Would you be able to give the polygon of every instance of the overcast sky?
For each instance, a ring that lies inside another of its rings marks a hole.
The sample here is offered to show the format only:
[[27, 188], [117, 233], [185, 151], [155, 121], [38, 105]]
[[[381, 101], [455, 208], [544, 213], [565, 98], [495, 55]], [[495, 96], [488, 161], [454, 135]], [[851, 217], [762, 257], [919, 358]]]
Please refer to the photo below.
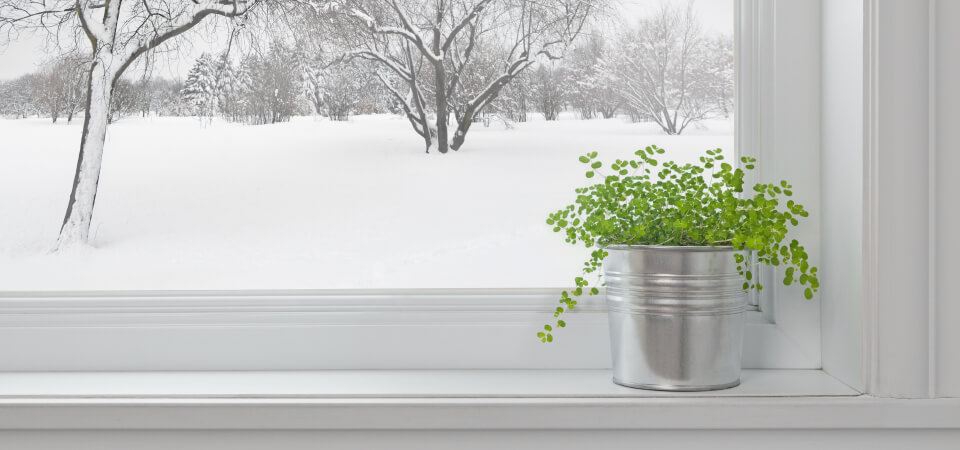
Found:
[[[5, 47], [0, 46], [0, 80], [10, 79], [35, 70], [38, 65], [51, 57], [44, 47], [44, 39], [40, 36], [24, 36]], [[732, 33], [734, 22], [734, 0], [693, 0], [698, 15], [706, 31], [712, 33]], [[160, 65], [161, 69], [154, 72], [158, 76], [169, 78], [184, 77], [197, 56], [204, 51], [217, 51], [211, 43], [195, 42], [193, 48], [179, 57]], [[623, 18], [640, 18], [659, 7], [663, 0], [618, 0]], [[181, 39], [198, 39], [196, 34], [181, 35]], [[664, 0], [670, 3], [686, 4], [687, 0]]]

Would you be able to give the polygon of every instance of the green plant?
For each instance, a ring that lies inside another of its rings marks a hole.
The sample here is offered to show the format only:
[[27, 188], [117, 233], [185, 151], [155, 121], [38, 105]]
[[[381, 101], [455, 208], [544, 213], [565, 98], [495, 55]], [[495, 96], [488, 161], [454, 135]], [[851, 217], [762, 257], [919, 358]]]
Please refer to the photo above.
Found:
[[[616, 161], [608, 165], [609, 173], [602, 172], [604, 164], [598, 160], [596, 151], [580, 157], [580, 162], [589, 166], [585, 174], [587, 178], [597, 178], [603, 181], [577, 190], [576, 202], [549, 215], [547, 222], [555, 232], [565, 233], [567, 243], [596, 247], [582, 269], [582, 276], [575, 277], [575, 288], [561, 292], [560, 304], [554, 312], [555, 325], [548, 324], [537, 334], [542, 342], [553, 342], [553, 329], [567, 326], [560, 316], [577, 305], [576, 298], [584, 294], [597, 295], [602, 281], [599, 270], [609, 245], [710, 246], [731, 246], [740, 251], [733, 256], [744, 279], [743, 289], [763, 289], [746, 263], [746, 250], [752, 250], [761, 264], [785, 267], [783, 283], [789, 285], [796, 283], [805, 286], [804, 295], [809, 300], [819, 288], [817, 269], [809, 264], [807, 253], [796, 239], [785, 242], [789, 228], [797, 225], [809, 213], [799, 204], [792, 200], [781, 201], [792, 196], [792, 186], [785, 181], [775, 184], [754, 184], [751, 195], [744, 195], [744, 175], [755, 168], [756, 159], [742, 157], [738, 168], [726, 163], [720, 149], [708, 150], [700, 158], [700, 165], [667, 162], [657, 171], [658, 161], [653, 157], [666, 151], [655, 146], [636, 151], [637, 159]], [[591, 274], [597, 275], [593, 285], [586, 279]]]

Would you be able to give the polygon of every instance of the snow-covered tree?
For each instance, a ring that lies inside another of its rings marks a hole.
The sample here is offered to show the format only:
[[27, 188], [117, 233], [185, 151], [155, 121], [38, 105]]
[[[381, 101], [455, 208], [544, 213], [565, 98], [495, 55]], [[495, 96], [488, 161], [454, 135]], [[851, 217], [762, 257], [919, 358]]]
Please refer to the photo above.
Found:
[[147, 117], [153, 114], [159, 114], [161, 109], [161, 103], [165, 94], [163, 91], [163, 80], [153, 78], [147, 73], [132, 85], [134, 97], [135, 109], [142, 117]]
[[217, 110], [218, 102], [218, 84], [216, 63], [209, 54], [203, 52], [191, 68], [184, 83], [182, 94], [185, 101], [194, 108], [194, 114], [202, 118], [214, 116]]
[[182, 97], [183, 83], [177, 80], [173, 80], [162, 78], [152, 78], [147, 81], [148, 87], [146, 88], [150, 93], [150, 106], [140, 105], [141, 110], [148, 109], [147, 114], [155, 114], [159, 116], [187, 116], [193, 114], [192, 108]]
[[76, 54], [68, 54], [70, 55], [60, 57], [58, 62], [59, 70], [62, 71], [61, 80], [59, 87], [63, 92], [64, 101], [63, 106], [67, 119], [68, 124], [71, 123], [75, 115], [84, 109], [87, 99], [87, 87], [88, 83], [87, 79], [86, 60], [82, 55]]
[[526, 71], [513, 79], [501, 92], [497, 99], [489, 107], [493, 113], [499, 114], [514, 122], [526, 122], [528, 119], [529, 105], [532, 101], [531, 75], [532, 71]]
[[613, 118], [624, 102], [624, 98], [620, 91], [620, 81], [611, 65], [607, 61], [607, 59], [601, 59], [595, 64], [592, 75], [581, 82], [589, 87], [589, 91], [593, 93], [597, 112], [605, 119]]
[[268, 124], [288, 121], [290, 117], [300, 110], [300, 77], [297, 68], [296, 54], [281, 42], [274, 42], [264, 54], [251, 54], [242, 62], [244, 71], [249, 74], [245, 97], [245, 102], [250, 122], [256, 124]]
[[720, 110], [720, 115], [725, 118], [729, 117], [733, 112], [734, 85], [735, 81], [734, 74], [734, 46], [732, 36], [728, 35], [719, 35], [710, 39], [707, 45], [707, 51], [711, 58], [710, 69], [707, 74], [710, 80], [710, 90], [716, 98], [716, 102]]
[[322, 84], [323, 102], [327, 117], [336, 121], [347, 121], [364, 96], [365, 92], [370, 90], [372, 86], [372, 80], [366, 67], [359, 61], [344, 61], [332, 65], [325, 70]]
[[334, 121], [346, 121], [362, 104], [368, 109], [377, 109], [379, 101], [373, 93], [379, 90], [368, 64], [360, 60], [351, 60], [340, 58], [325, 61], [321, 58], [310, 59], [301, 57], [302, 76], [304, 83], [304, 92], [315, 112], [325, 116]]
[[622, 101], [619, 90], [616, 76], [606, 62], [609, 50], [603, 34], [597, 30], [585, 36], [571, 52], [570, 56], [563, 61], [568, 73], [568, 100], [572, 107], [579, 112], [582, 119], [590, 119], [595, 117], [612, 118]]
[[55, 61], [47, 64], [38, 75], [35, 95], [38, 100], [38, 105], [43, 112], [51, 118], [55, 124], [65, 108], [66, 99], [65, 97], [66, 91], [61, 88], [65, 83], [64, 76], [65, 74], [63, 68]]
[[[605, 0], [442, 0], [427, 2], [420, 0], [345, 0], [333, 8], [317, 8], [322, 11], [332, 11], [350, 24], [337, 27], [339, 35], [355, 48], [351, 55], [378, 63], [381, 72], [392, 72], [400, 83], [382, 82], [400, 105], [413, 128], [424, 140], [428, 152], [432, 147], [443, 153], [461, 148], [476, 116], [495, 100], [511, 81], [539, 61], [559, 59], [603, 4]], [[478, 70], [484, 71], [494, 68], [497, 72], [482, 89], [471, 95], [464, 95], [462, 80]], [[489, 46], [505, 49], [494, 65], [476, 63], [477, 50]], [[451, 114], [456, 128], [449, 133]]]
[[245, 119], [246, 113], [246, 97], [250, 83], [249, 76], [244, 65], [233, 64], [228, 54], [224, 52], [217, 60], [214, 70], [215, 88], [217, 108], [222, 116], [228, 120], [235, 121], [241, 121]]
[[566, 69], [559, 63], [548, 62], [537, 67], [530, 75], [531, 92], [535, 109], [543, 115], [545, 120], [552, 121], [558, 119], [565, 106], [568, 96], [569, 78]]
[[636, 118], [654, 121], [668, 134], [674, 135], [682, 133], [689, 125], [707, 118], [722, 114], [718, 101], [717, 56], [711, 51], [691, 4], [683, 8], [664, 3], [656, 14], [643, 19], [620, 37], [619, 52], [615, 57], [614, 65], [624, 101]]
[[87, 243], [103, 160], [103, 152], [112, 99], [117, 82], [127, 69], [144, 54], [165, 45], [171, 44], [176, 37], [211, 17], [237, 17], [245, 14], [261, 2], [257, 0], [158, 0], [135, 2], [116, 0], [0, 0], [0, 33], [17, 32], [23, 30], [44, 30], [64, 45], [76, 42], [89, 43], [87, 66], [88, 95], [78, 161], [66, 212], [58, 241], [58, 248]]
[[37, 110], [35, 103], [36, 99], [34, 92], [36, 74], [27, 74], [6, 82], [0, 85], [0, 108], [2, 108], [2, 113], [16, 118], [24, 118], [33, 113]]

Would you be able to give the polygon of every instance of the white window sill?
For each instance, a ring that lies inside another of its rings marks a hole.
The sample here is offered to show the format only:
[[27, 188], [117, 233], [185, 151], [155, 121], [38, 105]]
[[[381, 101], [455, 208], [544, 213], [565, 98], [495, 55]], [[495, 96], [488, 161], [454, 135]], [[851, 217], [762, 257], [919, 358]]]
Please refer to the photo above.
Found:
[[346, 371], [260, 372], [119, 372], [53, 373], [24, 372], [0, 374], [0, 429], [183, 429], [187, 430], [240, 429], [620, 429], [895, 428], [960, 428], [960, 399], [918, 400], [877, 399], [863, 396], [819, 370], [748, 370], [743, 373], [743, 385], [729, 390], [697, 393], [670, 393], [629, 389], [611, 384], [609, 370], [355, 370]]

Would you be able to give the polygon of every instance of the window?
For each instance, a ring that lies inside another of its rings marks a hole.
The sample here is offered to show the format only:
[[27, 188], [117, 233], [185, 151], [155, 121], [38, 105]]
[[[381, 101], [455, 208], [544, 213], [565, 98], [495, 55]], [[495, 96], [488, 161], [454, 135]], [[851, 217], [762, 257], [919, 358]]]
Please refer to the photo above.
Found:
[[[570, 83], [543, 83], [538, 91], [534, 77], [562, 76], [579, 58], [594, 62], [584, 46], [598, 42], [593, 30], [636, 32], [636, 22], [613, 20], [623, 16], [656, 17], [661, 2], [628, 2], [583, 32], [558, 62], [534, 61], [518, 81], [475, 117], [461, 149], [443, 154], [416, 132], [417, 116], [406, 115], [401, 97], [380, 88], [404, 85], [389, 69], [359, 92], [387, 94], [385, 104], [356, 103], [344, 122], [341, 110], [318, 109], [304, 92], [290, 118], [261, 113], [243, 98], [226, 98], [219, 83], [209, 82], [209, 66], [242, 74], [286, 65], [270, 62], [297, 52], [296, 43], [259, 39], [259, 47], [239, 33], [228, 58], [220, 58], [221, 41], [184, 34], [194, 45], [169, 62], [154, 60], [152, 71], [133, 63], [129, 73], [153, 75], [118, 82], [116, 96], [146, 87], [173, 95], [172, 103], [151, 103], [145, 118], [138, 106], [114, 106], [90, 236], [92, 245], [53, 254], [75, 165], [81, 115], [70, 125], [28, 112], [29, 118], [0, 120], [0, 150], [9, 164], [0, 165], [0, 207], [20, 213], [0, 221], [0, 318], [10, 341], [30, 340], [31, 347], [5, 347], [0, 368], [11, 370], [148, 370], [382, 368], [605, 368], [610, 364], [604, 305], [597, 298], [581, 303], [575, 325], [551, 346], [543, 346], [533, 337], [583, 258], [585, 249], [568, 246], [544, 224], [546, 213], [566, 204], [583, 177], [577, 155], [594, 149], [610, 159], [654, 142], [670, 150], [672, 159], [694, 160], [699, 150], [718, 147], [761, 158], [761, 177], [782, 177], [816, 186], [817, 161], [804, 152], [816, 147], [819, 106], [808, 102], [817, 95], [818, 54], [802, 30], [818, 20], [815, 7], [790, 1], [771, 9], [764, 1], [693, 2], [707, 41], [720, 48], [736, 15], [736, 56], [726, 74], [736, 76], [736, 96], [728, 92], [726, 119], [719, 99], [707, 119], [690, 124], [679, 136], [666, 134], [656, 122], [619, 104], [615, 117], [586, 119], [571, 99], [558, 104], [556, 120], [546, 120], [550, 105], [534, 103], [560, 85], [575, 93]], [[749, 368], [819, 368], [819, 305], [770, 288], [762, 312], [749, 313], [743, 363]], [[3, 93], [28, 81], [31, 63], [18, 62], [4, 78]], [[325, 80], [359, 80], [351, 67], [333, 68], [319, 65]], [[526, 108], [507, 102], [511, 87], [525, 87]], [[665, 4], [675, 21], [685, 21], [687, 2]], [[257, 93], [278, 100], [279, 90], [260, 87]], [[35, 41], [16, 41], [9, 46], [8, 55]], [[434, 99], [429, 82], [424, 80], [423, 98]], [[818, 192], [811, 192], [804, 205], [817, 206]], [[450, 111], [448, 141], [458, 123]], [[306, 70], [296, 85], [312, 85]], [[340, 346], [318, 344], [355, 342], [347, 352]], [[604, 60], [578, 67], [593, 70]], [[781, 48], [792, 57], [775, 59]], [[221, 102], [237, 114], [223, 114]], [[244, 28], [258, 25], [251, 15]], [[376, 64], [366, 58], [350, 64]], [[212, 29], [236, 25], [228, 20]], [[208, 96], [203, 85], [220, 94]]]

